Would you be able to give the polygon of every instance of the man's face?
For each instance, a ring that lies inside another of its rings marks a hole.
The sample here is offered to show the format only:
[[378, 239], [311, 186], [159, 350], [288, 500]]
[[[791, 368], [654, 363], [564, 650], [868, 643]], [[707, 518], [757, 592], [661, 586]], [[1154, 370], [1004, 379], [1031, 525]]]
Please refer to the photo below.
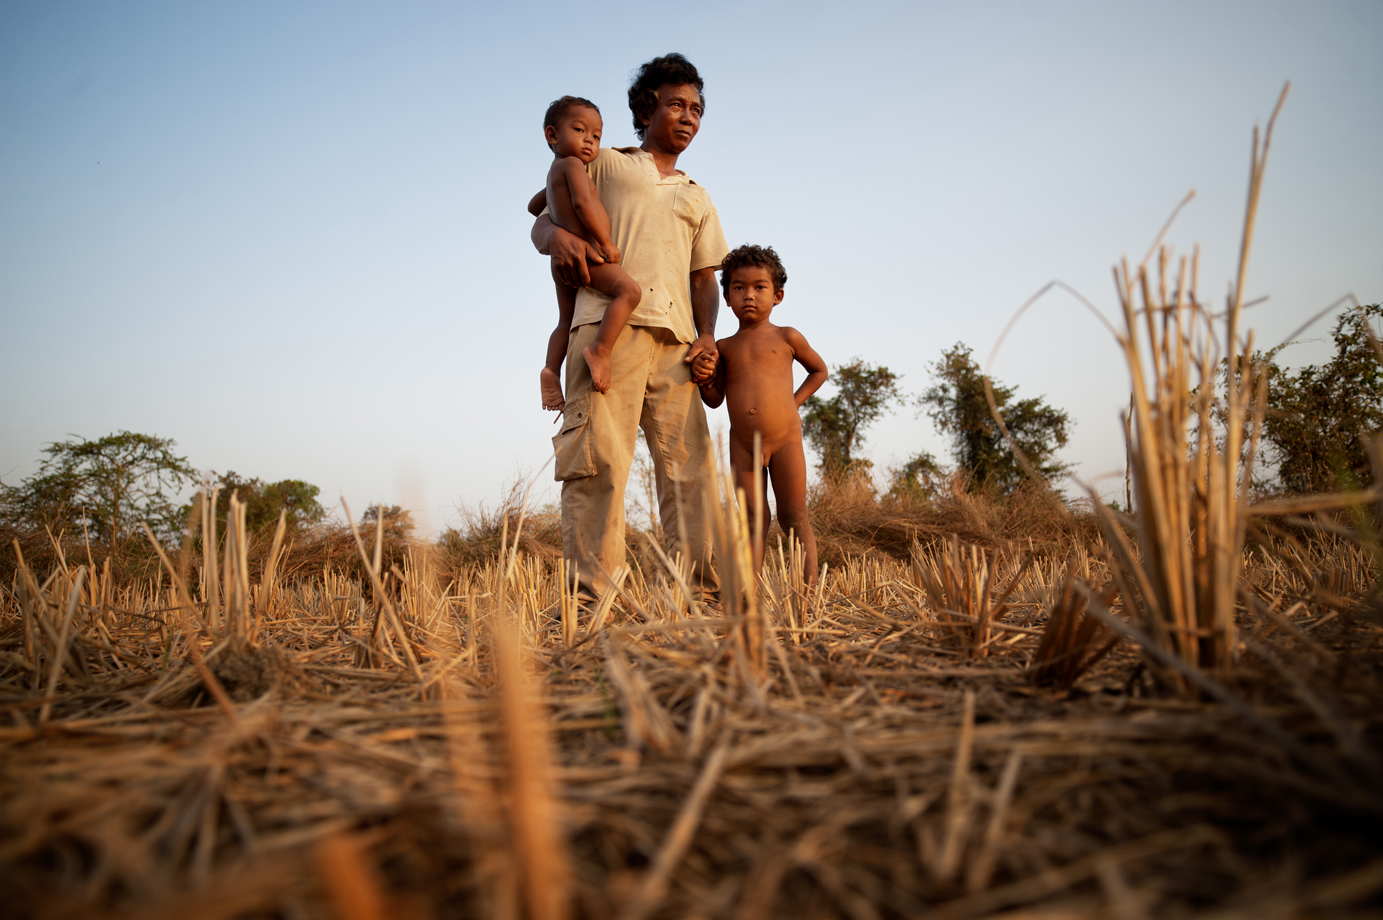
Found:
[[698, 132], [702, 113], [701, 95], [695, 86], [668, 84], [657, 89], [657, 104], [650, 116], [645, 119], [645, 143], [672, 154], [679, 154], [686, 149]]

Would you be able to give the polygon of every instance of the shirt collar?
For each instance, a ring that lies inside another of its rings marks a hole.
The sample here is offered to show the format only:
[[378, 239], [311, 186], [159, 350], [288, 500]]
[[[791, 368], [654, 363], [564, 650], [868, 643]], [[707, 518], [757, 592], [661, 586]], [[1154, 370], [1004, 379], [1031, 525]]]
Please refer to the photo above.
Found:
[[[652, 156], [640, 147], [633, 146], [629, 147], [616, 147], [610, 148], [626, 155], [644, 158], [648, 160], [651, 167], [657, 172]], [[675, 181], [684, 181], [690, 184], [696, 184], [690, 178], [686, 172], [680, 169], [675, 169], [675, 175], [667, 177], [658, 176], [661, 182]]]

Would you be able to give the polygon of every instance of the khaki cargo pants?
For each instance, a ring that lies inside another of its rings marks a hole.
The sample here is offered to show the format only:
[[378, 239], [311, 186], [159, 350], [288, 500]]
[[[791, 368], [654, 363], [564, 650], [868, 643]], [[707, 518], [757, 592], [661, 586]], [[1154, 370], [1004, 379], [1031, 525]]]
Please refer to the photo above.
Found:
[[712, 564], [705, 495], [711, 485], [710, 464], [711, 441], [698, 387], [691, 381], [690, 367], [682, 362], [690, 348], [666, 328], [626, 325], [612, 351], [612, 385], [606, 394], [594, 392], [583, 349], [595, 340], [599, 324], [584, 324], [572, 330], [567, 351], [565, 405], [560, 433], [553, 438], [557, 481], [562, 482], [561, 511], [564, 557], [577, 566], [582, 587], [596, 597], [607, 583], [601, 572], [611, 574], [626, 561], [625, 524], [625, 491], [641, 426], [654, 464], [660, 518], [670, 557], [677, 548], [679, 526], [684, 526], [693, 566], [692, 587], [704, 596], [715, 596], [720, 585]]

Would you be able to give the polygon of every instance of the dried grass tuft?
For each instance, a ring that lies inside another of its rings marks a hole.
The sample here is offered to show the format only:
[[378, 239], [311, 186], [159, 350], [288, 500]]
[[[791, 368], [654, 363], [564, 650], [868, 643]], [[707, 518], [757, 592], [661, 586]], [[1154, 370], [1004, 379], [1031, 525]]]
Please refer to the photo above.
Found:
[[[1169, 249], [1155, 246], [1148, 259], [1131, 270], [1126, 261], [1114, 270], [1125, 326], [1118, 336], [1132, 379], [1132, 427], [1129, 453], [1135, 499], [1137, 550], [1126, 538], [1114, 514], [1095, 496], [1114, 560], [1113, 573], [1122, 594], [1159, 650], [1190, 667], [1224, 675], [1233, 661], [1236, 644], [1236, 615], [1253, 459], [1261, 431], [1266, 373], [1253, 362], [1253, 335], [1239, 336], [1240, 314], [1259, 194], [1274, 124], [1287, 93], [1285, 86], [1261, 143], [1255, 127], [1248, 202], [1236, 283], [1231, 287], [1222, 341], [1214, 335], [1214, 315], [1197, 299], [1198, 253], [1179, 259], [1174, 273]], [[1148, 660], [1162, 682], [1182, 694], [1201, 692], [1198, 684], [1154, 654]], [[1229, 369], [1222, 393], [1216, 387], [1216, 374], [1223, 360]], [[1223, 419], [1222, 432], [1213, 424], [1217, 416]], [[1156, 269], [1147, 264], [1156, 253]]]
[[[1067, 689], [1111, 651], [1118, 640], [1112, 630], [1089, 612], [1091, 587], [1069, 574], [1064, 581], [1059, 598], [1050, 608], [1046, 625], [1036, 653], [1032, 673], [1034, 681], [1040, 684], [1050, 684]], [[1098, 603], [1107, 609], [1112, 608], [1116, 594], [1112, 584], [1098, 595]]]
[[1029, 553], [1003, 590], [999, 592], [996, 578], [1000, 566], [997, 554], [983, 551], [972, 545], [964, 545], [955, 537], [939, 553], [927, 553], [916, 547], [912, 561], [912, 570], [932, 606], [937, 612], [937, 622], [970, 657], [986, 658], [996, 625], [1009, 609], [1008, 600], [1034, 558]]

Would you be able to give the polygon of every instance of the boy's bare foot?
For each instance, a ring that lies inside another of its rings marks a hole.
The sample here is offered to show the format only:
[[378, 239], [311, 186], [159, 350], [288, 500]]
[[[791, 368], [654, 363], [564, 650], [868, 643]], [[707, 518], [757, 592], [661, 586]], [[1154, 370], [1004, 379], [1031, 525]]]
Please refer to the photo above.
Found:
[[543, 409], [561, 411], [565, 405], [565, 399], [558, 375], [550, 368], [544, 367], [540, 374], [540, 382], [542, 397]]
[[599, 354], [595, 349], [594, 345], [588, 345], [582, 350], [587, 362], [592, 380], [593, 388], [600, 393], [604, 393], [608, 391], [611, 381], [611, 364], [609, 356]]

